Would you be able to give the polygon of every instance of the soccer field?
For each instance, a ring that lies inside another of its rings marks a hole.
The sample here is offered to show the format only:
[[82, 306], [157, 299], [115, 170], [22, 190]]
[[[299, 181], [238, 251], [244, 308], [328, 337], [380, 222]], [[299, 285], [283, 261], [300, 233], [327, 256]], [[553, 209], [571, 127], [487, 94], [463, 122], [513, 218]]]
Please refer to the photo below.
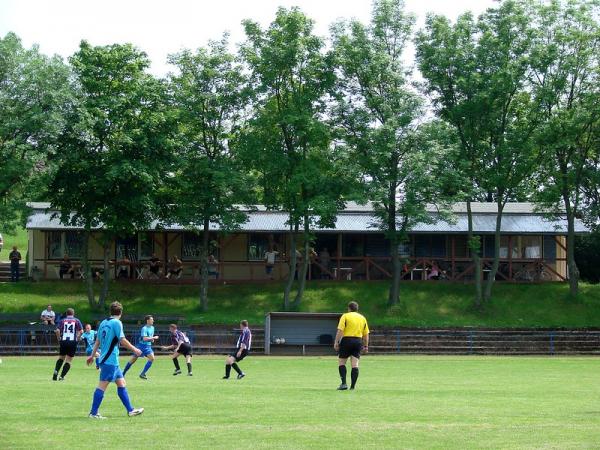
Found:
[[64, 382], [50, 381], [55, 357], [5, 357], [0, 365], [0, 448], [70, 448], [135, 449], [170, 448], [404, 448], [597, 448], [600, 444], [600, 362], [595, 358], [467, 357], [421, 356], [415, 357], [368, 356], [363, 359], [357, 391], [335, 391], [339, 382], [335, 358], [295, 358], [251, 356], [239, 364], [248, 375], [242, 380], [223, 380], [223, 358], [196, 356], [194, 360], [194, 377], [172, 376], [172, 362], [161, 356], [148, 373], [149, 381], [136, 378], [144, 363], [141, 359], [128, 374], [128, 387], [133, 405], [146, 408], [143, 416], [128, 418], [117, 396], [114, 384], [109, 387], [100, 412], [109, 419], [101, 421], [86, 418], [98, 376], [96, 370], [85, 366], [84, 357], [78, 357]]

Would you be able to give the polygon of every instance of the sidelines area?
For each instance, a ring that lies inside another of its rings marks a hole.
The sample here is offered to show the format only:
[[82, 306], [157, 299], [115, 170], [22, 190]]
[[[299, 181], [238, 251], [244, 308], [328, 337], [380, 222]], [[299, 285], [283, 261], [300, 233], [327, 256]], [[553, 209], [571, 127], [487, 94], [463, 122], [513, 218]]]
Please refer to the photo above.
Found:
[[[494, 355], [600, 355], [600, 329], [576, 329], [572, 330], [558, 329], [465, 329], [373, 329], [370, 338], [370, 354], [383, 354]], [[33, 325], [28, 327], [18, 326], [0, 326], [0, 355], [52, 355], [57, 353], [58, 345], [52, 327]], [[186, 332], [196, 353], [203, 354], [225, 354], [233, 347], [238, 334], [238, 330], [216, 327], [206, 328], [185, 326], [180, 329]], [[279, 332], [271, 337], [269, 349], [271, 355], [334, 355], [332, 344], [321, 344], [317, 337], [313, 337], [311, 341], [289, 339], [289, 334]], [[253, 328], [253, 354], [262, 354], [265, 349], [265, 330], [261, 328]], [[161, 337], [156, 346], [157, 355], [163, 353], [158, 346], [171, 344], [167, 325], [156, 325], [156, 334]], [[140, 326], [125, 324], [125, 336], [132, 342], [137, 342]], [[279, 336], [285, 336], [285, 343], [276, 343]], [[80, 354], [85, 351], [82, 342], [79, 347]]]
[[77, 358], [65, 382], [50, 382], [54, 357], [4, 357], [0, 369], [0, 416], [2, 420], [0, 447], [5, 449], [43, 447], [48, 449], [89, 446], [111, 449], [124, 448], [290, 448], [299, 449], [424, 448], [464, 449], [477, 448], [595, 448], [600, 440], [600, 388], [597, 359], [586, 357], [553, 357], [365, 356], [361, 362], [361, 374], [357, 391], [335, 391], [338, 382], [336, 357], [260, 357], [252, 355], [241, 363], [247, 375], [243, 380], [222, 380], [223, 357], [194, 356], [194, 377], [173, 377], [171, 360], [160, 356], [148, 374], [148, 382], [136, 377], [141, 367], [134, 367], [127, 378], [132, 404], [146, 408], [143, 416], [129, 419], [114, 392], [107, 395], [102, 412], [109, 419], [99, 422], [86, 418], [98, 372], [84, 366], [84, 358]]

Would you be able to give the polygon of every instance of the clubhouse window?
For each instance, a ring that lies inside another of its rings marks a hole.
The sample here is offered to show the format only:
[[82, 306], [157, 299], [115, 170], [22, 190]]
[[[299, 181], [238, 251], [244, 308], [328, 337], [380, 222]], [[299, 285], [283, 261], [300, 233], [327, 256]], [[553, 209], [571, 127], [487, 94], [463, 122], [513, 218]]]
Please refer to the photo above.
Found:
[[263, 260], [266, 252], [270, 249], [279, 252], [275, 259], [282, 259], [285, 255], [285, 234], [263, 233], [252, 233], [248, 234], [247, 249], [247, 260], [252, 261]]
[[53, 231], [48, 234], [48, 259], [62, 259], [66, 253], [71, 259], [80, 259], [83, 253], [83, 247], [84, 239], [82, 233], [74, 231], [68, 231], [64, 232], [58, 231]]

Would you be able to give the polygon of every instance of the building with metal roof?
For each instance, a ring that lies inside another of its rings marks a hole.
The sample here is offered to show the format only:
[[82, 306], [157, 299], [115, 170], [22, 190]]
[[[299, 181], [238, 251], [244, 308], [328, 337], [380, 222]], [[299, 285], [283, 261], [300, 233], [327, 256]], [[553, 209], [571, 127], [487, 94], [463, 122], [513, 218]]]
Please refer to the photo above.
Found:
[[[372, 204], [348, 203], [345, 209], [339, 212], [333, 228], [315, 228], [309, 277], [332, 279], [383, 279], [391, 277], [390, 246], [379, 228]], [[235, 232], [223, 233], [217, 224], [211, 224], [211, 251], [217, 263], [212, 266], [213, 279], [232, 281], [282, 279], [287, 277], [290, 248], [288, 217], [287, 212], [267, 210], [263, 205], [250, 208], [240, 208], [247, 213], [247, 220]], [[499, 278], [513, 281], [562, 280], [566, 279], [566, 218], [541, 211], [534, 203], [507, 203], [502, 219]], [[467, 216], [464, 202], [452, 205], [452, 214], [441, 216], [435, 207], [430, 207], [431, 221], [417, 225], [409, 232], [410, 240], [400, 246], [407, 279], [428, 279], [435, 271], [452, 280], [467, 280], [472, 278], [472, 261], [467, 243]], [[134, 279], [148, 279], [148, 262], [153, 254], [162, 262], [161, 278], [169, 272], [169, 264], [176, 264], [174, 257], [181, 262], [183, 269], [177, 279], [195, 280], [198, 276], [201, 240], [197, 233], [182, 225], [154, 223], [146, 230], [141, 230], [134, 236], [118, 238], [111, 244], [110, 253], [113, 261], [110, 276], [116, 276], [120, 261], [128, 261], [127, 277]], [[31, 210], [27, 223], [31, 259], [29, 268], [46, 278], [58, 278], [61, 259], [66, 253], [76, 266], [82, 254], [82, 228], [61, 223], [57, 214], [48, 203], [29, 203]], [[481, 236], [481, 254], [485, 268], [493, 254], [493, 235], [496, 224], [496, 203], [472, 203], [474, 233]], [[94, 233], [89, 250], [93, 264], [101, 265], [102, 250], [95, 236], [102, 231], [99, 226]], [[267, 251], [276, 251], [276, 261], [268, 272], [264, 258]], [[588, 233], [586, 226], [577, 219], [576, 233]]]

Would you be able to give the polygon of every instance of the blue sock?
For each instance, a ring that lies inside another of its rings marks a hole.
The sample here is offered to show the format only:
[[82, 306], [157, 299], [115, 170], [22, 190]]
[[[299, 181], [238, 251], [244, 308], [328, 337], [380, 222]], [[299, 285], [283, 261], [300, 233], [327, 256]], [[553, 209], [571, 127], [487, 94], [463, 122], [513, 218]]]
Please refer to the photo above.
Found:
[[127, 410], [129, 412], [130, 412], [134, 409], [131, 404], [129, 399], [128, 392], [126, 387], [118, 387], [117, 389], [119, 398]]
[[95, 389], [93, 396], [93, 400], [92, 407], [90, 412], [93, 416], [94, 415], [98, 414], [98, 410], [102, 402], [104, 394], [104, 393], [105, 392], [98, 388]]
[[148, 360], [145, 365], [143, 370], [141, 374], [143, 375], [144, 374], [149, 370], [153, 363], [153, 361]]

